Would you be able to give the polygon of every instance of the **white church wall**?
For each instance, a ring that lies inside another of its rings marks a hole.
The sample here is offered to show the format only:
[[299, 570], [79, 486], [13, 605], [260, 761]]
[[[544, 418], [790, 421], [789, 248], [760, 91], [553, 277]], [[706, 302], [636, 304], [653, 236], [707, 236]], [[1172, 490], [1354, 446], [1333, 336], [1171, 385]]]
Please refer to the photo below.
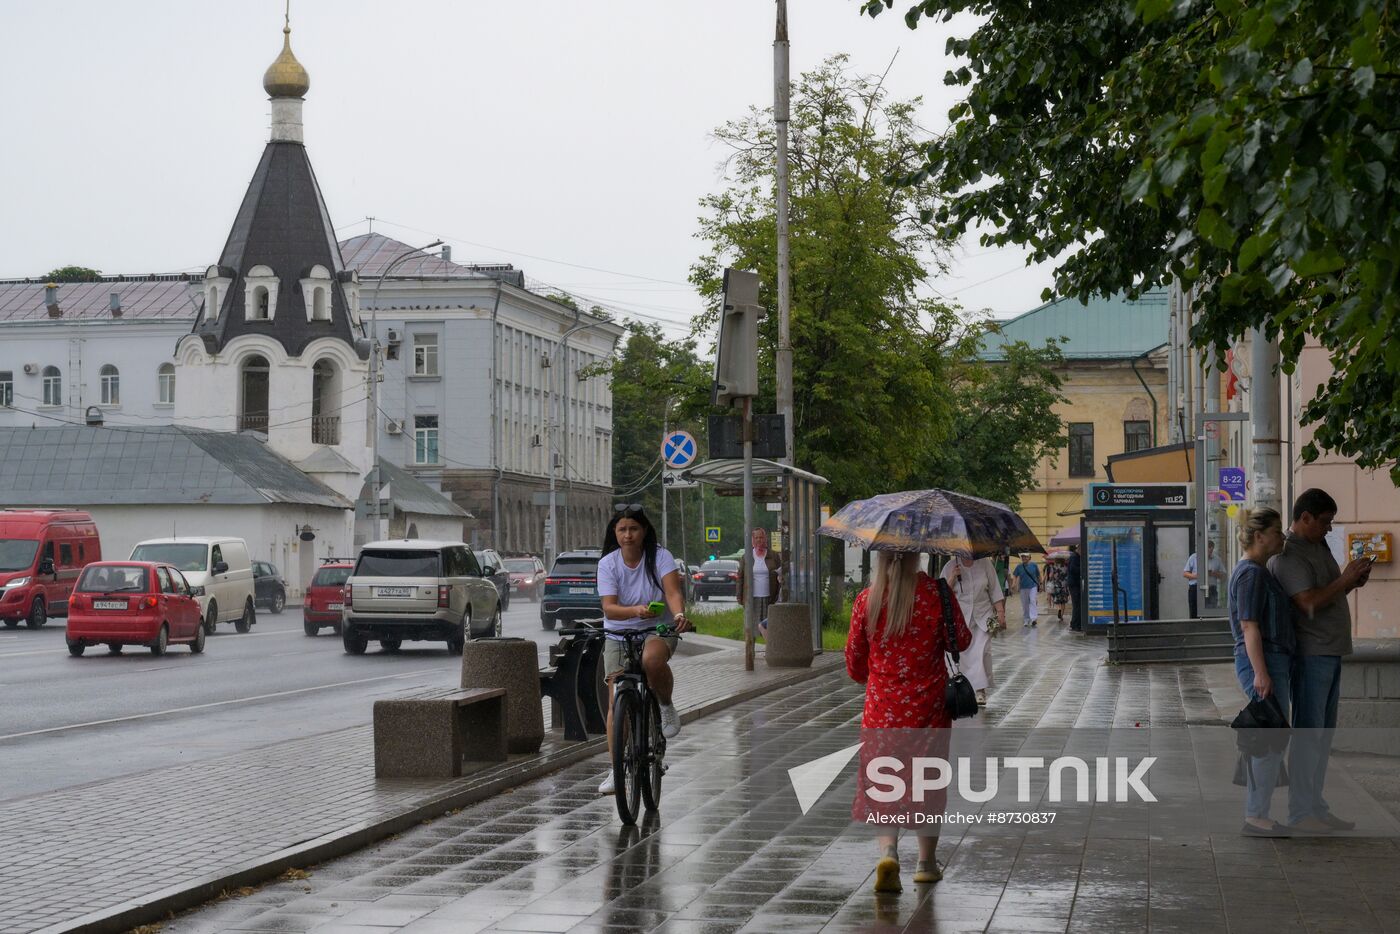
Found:
[[[244, 505], [85, 505], [78, 503], [56, 504], [84, 510], [92, 514], [99, 530], [104, 560], [124, 560], [139, 541], [176, 536], [232, 536], [246, 540], [253, 560], [267, 560], [279, 566], [287, 583], [289, 600], [299, 599], [322, 557], [353, 556], [353, 515], [352, 511], [293, 504]], [[300, 542], [298, 529], [309, 525], [317, 538], [310, 543]]]

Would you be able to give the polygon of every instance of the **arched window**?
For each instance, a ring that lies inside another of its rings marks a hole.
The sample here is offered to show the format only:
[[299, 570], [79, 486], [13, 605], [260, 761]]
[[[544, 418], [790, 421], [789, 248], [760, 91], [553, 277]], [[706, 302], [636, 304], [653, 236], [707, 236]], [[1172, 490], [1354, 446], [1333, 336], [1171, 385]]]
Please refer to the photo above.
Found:
[[269, 393], [270, 368], [267, 359], [259, 355], [251, 355], [244, 360], [240, 368], [239, 430], [251, 430], [265, 433], [268, 429]]
[[259, 285], [254, 291], [254, 320], [268, 320], [270, 306], [268, 289]]
[[322, 287], [316, 287], [313, 291], [313, 320], [330, 321], [329, 307], [327, 300], [327, 290]]
[[158, 403], [164, 405], [173, 405], [175, 401], [175, 369], [172, 363], [163, 363], [158, 369]]
[[42, 392], [43, 406], [62, 406], [62, 378], [59, 369], [53, 366], [46, 366], [42, 372]]
[[108, 364], [102, 366], [100, 370], [100, 391], [101, 405], [120, 406], [120, 379], [118, 370], [114, 365]]
[[312, 405], [312, 443], [333, 445], [339, 443], [340, 411], [341, 406], [338, 370], [330, 360], [317, 360], [313, 368]]

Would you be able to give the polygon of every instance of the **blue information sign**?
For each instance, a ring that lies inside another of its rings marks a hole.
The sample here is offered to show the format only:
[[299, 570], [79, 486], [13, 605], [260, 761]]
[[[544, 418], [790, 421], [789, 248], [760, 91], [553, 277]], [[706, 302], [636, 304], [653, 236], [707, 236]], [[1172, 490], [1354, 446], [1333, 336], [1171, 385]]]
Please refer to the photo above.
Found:
[[1087, 523], [1085, 531], [1087, 539], [1087, 578], [1088, 592], [1087, 617], [1090, 624], [1107, 625], [1112, 623], [1114, 612], [1112, 576], [1115, 544], [1117, 549], [1119, 620], [1125, 622], [1145, 620], [1144, 567], [1144, 527], [1139, 524], [1120, 524], [1110, 525]]

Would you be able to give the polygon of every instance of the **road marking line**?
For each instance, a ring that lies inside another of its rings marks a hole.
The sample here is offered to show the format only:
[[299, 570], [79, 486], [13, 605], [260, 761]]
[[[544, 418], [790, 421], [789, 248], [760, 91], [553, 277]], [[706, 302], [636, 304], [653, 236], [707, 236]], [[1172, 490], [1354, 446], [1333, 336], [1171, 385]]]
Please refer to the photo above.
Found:
[[0, 741], [65, 731], [74, 729], [132, 721], [179, 713], [300, 694], [333, 688], [409, 677], [421, 673], [442, 672], [441, 668], [415, 670], [398, 674], [381, 676], [271, 693], [139, 714], [4, 735], [0, 735]]
[[[273, 636], [302, 635], [302, 630], [289, 630], [269, 632], [240, 634], [230, 633], [223, 635], [237, 635], [240, 639], [255, 636]], [[7, 653], [0, 653], [0, 658], [6, 658], [39, 655], [56, 654], [56, 649], [44, 649]]]

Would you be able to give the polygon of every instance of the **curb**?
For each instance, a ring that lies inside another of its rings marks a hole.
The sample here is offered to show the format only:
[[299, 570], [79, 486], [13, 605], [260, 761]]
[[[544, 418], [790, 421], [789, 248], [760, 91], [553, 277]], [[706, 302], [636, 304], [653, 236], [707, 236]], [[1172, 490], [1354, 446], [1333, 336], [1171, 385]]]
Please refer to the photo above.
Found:
[[[353, 852], [454, 810], [481, 802], [504, 791], [545, 776], [605, 751], [607, 738], [599, 736], [543, 756], [535, 756], [506, 771], [476, 782], [465, 776], [466, 786], [430, 799], [405, 812], [381, 820], [358, 822], [342, 829], [194, 880], [39, 929], [32, 934], [60, 934], [79, 930], [96, 934], [119, 934], [139, 925], [166, 920], [169, 915], [203, 904], [228, 889], [256, 885], [279, 876], [288, 869], [324, 862]], [[843, 669], [838, 665], [822, 666], [815, 664], [809, 669], [791, 669], [791, 675], [707, 703], [680, 714], [683, 725], [769, 693]]]

